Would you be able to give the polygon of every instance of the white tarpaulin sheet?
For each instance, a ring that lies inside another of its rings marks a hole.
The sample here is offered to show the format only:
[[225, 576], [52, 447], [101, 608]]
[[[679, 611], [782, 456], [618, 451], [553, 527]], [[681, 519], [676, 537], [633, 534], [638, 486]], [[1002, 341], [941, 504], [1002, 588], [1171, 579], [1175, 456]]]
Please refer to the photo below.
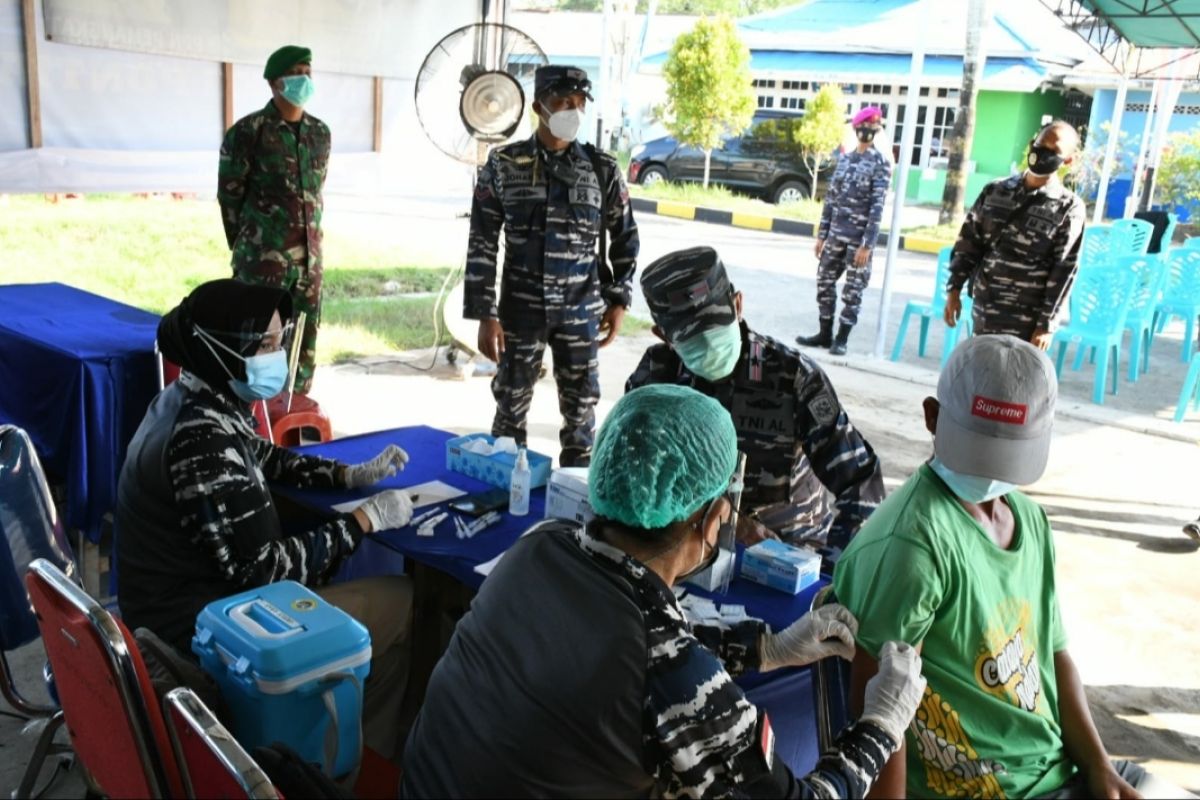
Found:
[[314, 69], [362, 75], [414, 78], [426, 52], [450, 29], [478, 21], [478, 2], [469, 0], [273, 0], [42, 0], [48, 38], [55, 42], [209, 60], [261, 65], [275, 48], [290, 43], [310, 47], [314, 52]]

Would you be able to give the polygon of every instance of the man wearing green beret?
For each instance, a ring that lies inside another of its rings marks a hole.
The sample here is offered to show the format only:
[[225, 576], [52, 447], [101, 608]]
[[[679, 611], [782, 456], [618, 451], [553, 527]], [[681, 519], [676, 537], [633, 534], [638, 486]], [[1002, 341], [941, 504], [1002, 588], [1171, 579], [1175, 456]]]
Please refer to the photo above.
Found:
[[263, 75], [271, 88], [272, 97], [265, 107], [240, 119], [226, 133], [220, 150], [218, 197], [227, 241], [231, 250], [234, 277], [248, 283], [284, 288], [291, 293], [294, 312], [304, 311], [308, 318], [302, 335], [296, 392], [308, 394], [314, 371], [322, 276], [321, 241], [322, 196], [331, 144], [329, 127], [303, 110], [315, 91], [311, 76], [311, 49], [288, 45], [277, 50], [268, 58]]

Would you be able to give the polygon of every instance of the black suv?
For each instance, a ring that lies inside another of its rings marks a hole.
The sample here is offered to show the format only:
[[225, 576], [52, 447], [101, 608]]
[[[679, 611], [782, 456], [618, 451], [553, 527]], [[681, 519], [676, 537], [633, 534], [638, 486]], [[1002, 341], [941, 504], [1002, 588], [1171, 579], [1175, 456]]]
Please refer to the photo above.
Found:
[[[798, 123], [802, 115], [777, 112], [757, 112], [749, 128], [743, 135], [727, 138], [722, 147], [713, 150], [710, 165], [710, 182], [766, 199], [774, 203], [789, 202], [810, 197], [811, 182], [807, 168], [798, 157], [788, 152], [781, 144], [787, 137], [789, 127]], [[627, 176], [630, 183], [652, 185], [661, 180], [701, 183], [704, 171], [704, 152], [699, 149], [681, 145], [668, 135], [633, 147]], [[832, 161], [821, 168], [818, 191], [822, 191], [834, 168]]]

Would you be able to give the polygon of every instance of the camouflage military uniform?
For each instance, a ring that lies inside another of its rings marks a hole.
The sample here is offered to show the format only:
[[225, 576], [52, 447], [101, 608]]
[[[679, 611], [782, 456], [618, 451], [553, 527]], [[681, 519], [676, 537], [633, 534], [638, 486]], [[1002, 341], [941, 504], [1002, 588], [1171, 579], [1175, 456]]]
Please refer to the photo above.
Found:
[[1034, 190], [1025, 187], [1022, 174], [988, 183], [965, 218], [953, 252], [947, 289], [958, 291], [971, 280], [971, 295], [974, 301], [973, 320], [975, 334], [1010, 334], [1028, 341], [1037, 329], [1055, 331], [1076, 273], [1086, 209], [1082, 200], [1055, 179]]
[[306, 394], [311, 385], [315, 362], [317, 331], [319, 327], [322, 272], [321, 223], [323, 206], [322, 193], [331, 146], [330, 130], [322, 121], [306, 113], [294, 127], [282, 118], [272, 101], [261, 110], [242, 118], [227, 131], [220, 152], [218, 196], [227, 242], [232, 251], [233, 276], [245, 282], [287, 288], [292, 295], [294, 313], [307, 312], [307, 323], [303, 333], [296, 390]]
[[[627, 391], [652, 383], [672, 383], [690, 386], [718, 400], [732, 415], [740, 450], [747, 454], [746, 486], [741, 503], [759, 522], [790, 540], [823, 541], [836, 551], [844, 547], [885, 495], [880, 466], [872, 448], [850, 422], [824, 372], [814, 361], [769, 337], [758, 335], [742, 323], [743, 351], [729, 379], [713, 383], [691, 374], [671, 347], [665, 344], [651, 346], [626, 384]], [[834, 512], [827, 508], [826, 489], [834, 495]]]
[[856, 149], [842, 155], [838, 160], [825, 197], [817, 237], [825, 241], [818, 269], [817, 284], [817, 297], [820, 319], [833, 320], [836, 304], [836, 282], [845, 272], [846, 278], [842, 294], [843, 305], [840, 320], [843, 325], [852, 326], [856, 324], [864, 292], [869, 283], [872, 265], [870, 259], [862, 269], [854, 267], [855, 251], [862, 246], [874, 247], [877, 238], [887, 191], [891, 177], [891, 163], [874, 146], [861, 153]]
[[[499, 319], [505, 335], [505, 349], [491, 388], [498, 404], [491, 433], [525, 440], [525, 421], [545, 347], [550, 345], [562, 419], [560, 464], [586, 466], [590, 461], [599, 391], [597, 345], [600, 317], [607, 305], [629, 306], [639, 242], [626, 187], [613, 157], [596, 152], [605, 174], [603, 187], [584, 145], [573, 143], [561, 154], [548, 153], [535, 137], [494, 150], [478, 175], [472, 209], [465, 284], [464, 316], [469, 319]], [[603, 190], [606, 198], [611, 275], [602, 274], [596, 257]], [[498, 304], [495, 285], [500, 229], [504, 229], [505, 259]]]

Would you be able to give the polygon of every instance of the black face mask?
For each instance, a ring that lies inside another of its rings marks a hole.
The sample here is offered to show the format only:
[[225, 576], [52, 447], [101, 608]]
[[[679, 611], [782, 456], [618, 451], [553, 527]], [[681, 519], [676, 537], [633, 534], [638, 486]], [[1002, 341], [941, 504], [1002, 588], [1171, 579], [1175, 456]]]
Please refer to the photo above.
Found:
[[854, 128], [859, 142], [866, 143], [871, 143], [875, 137], [877, 131], [875, 128], [863, 126], [863, 127]]
[[1030, 150], [1027, 161], [1029, 170], [1035, 175], [1044, 176], [1054, 174], [1062, 165], [1065, 159], [1051, 148], [1031, 144]]

